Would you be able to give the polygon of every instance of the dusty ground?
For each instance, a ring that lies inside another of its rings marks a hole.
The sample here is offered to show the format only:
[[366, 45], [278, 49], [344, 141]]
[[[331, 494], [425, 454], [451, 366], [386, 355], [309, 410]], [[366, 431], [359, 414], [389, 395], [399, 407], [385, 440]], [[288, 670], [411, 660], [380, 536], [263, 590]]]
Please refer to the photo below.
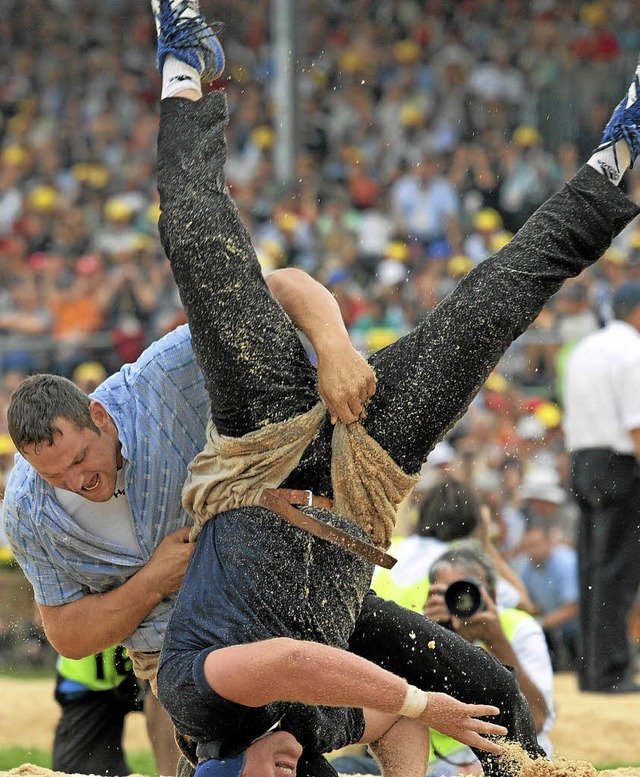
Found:
[[[552, 735], [557, 755], [574, 760], [583, 760], [598, 764], [640, 764], [640, 737], [637, 732], [640, 721], [640, 694], [618, 696], [578, 693], [573, 675], [558, 675], [556, 681], [556, 700], [558, 711], [558, 719]], [[0, 748], [15, 745], [48, 749], [51, 745], [53, 729], [57, 715], [57, 709], [52, 697], [52, 681], [15, 681], [0, 677], [0, 697], [4, 707], [0, 728]], [[148, 749], [142, 714], [129, 715], [126, 734], [126, 747], [132, 751]], [[616, 777], [640, 777], [640, 768], [626, 774], [617, 773]]]

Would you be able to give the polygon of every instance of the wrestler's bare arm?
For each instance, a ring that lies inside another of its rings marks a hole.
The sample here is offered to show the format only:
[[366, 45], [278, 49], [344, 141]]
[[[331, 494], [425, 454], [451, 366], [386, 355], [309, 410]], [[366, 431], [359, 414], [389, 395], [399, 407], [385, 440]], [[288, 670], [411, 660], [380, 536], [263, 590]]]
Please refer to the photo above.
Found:
[[[408, 686], [405, 680], [356, 655], [323, 644], [282, 638], [275, 638], [255, 643], [231, 646], [214, 651], [207, 656], [204, 667], [206, 680], [217, 693], [231, 701], [251, 707], [257, 707], [276, 701], [295, 701], [310, 705], [353, 706], [397, 716], [404, 702]], [[495, 706], [465, 704], [444, 693], [429, 692], [427, 707], [416, 719], [427, 727], [434, 728], [464, 743], [496, 754], [503, 751], [500, 746], [486, 739], [485, 735], [505, 736], [507, 732], [503, 726], [477, 719], [481, 716], [495, 715], [500, 712]]]
[[163, 538], [146, 565], [122, 585], [106, 593], [90, 594], [71, 603], [58, 606], [39, 606], [43, 624], [48, 640], [60, 655], [74, 659], [86, 657], [119, 643], [132, 634], [151, 611], [169, 594], [179, 590], [188, 563], [196, 545], [188, 542], [189, 526]]
[[272, 272], [266, 278], [269, 288], [297, 328], [304, 332], [313, 345], [318, 361], [318, 391], [328, 407], [333, 424], [339, 419], [346, 424], [358, 420], [362, 415], [366, 402], [375, 392], [376, 379], [371, 367], [351, 343], [338, 304], [333, 296], [327, 289], [304, 272], [292, 267]]

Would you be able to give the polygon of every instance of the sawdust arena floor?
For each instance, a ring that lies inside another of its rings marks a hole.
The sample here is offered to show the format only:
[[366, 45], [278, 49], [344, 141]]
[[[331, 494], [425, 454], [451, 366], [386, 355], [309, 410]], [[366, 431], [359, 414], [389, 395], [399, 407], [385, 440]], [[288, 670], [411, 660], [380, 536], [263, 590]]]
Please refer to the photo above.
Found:
[[[533, 761], [526, 756], [518, 746], [513, 746], [508, 756], [510, 769], [515, 777], [636, 777], [640, 777], [640, 768], [621, 768], [610, 770], [597, 771], [591, 764], [585, 761], [572, 761], [560, 758], [552, 762], [541, 759]], [[0, 777], [83, 777], [78, 775], [68, 776], [62, 773], [29, 764], [25, 764], [6, 772], [0, 771]], [[366, 775], [353, 775], [350, 777], [369, 777]], [[144, 777], [141, 775], [133, 775], [130, 777]]]

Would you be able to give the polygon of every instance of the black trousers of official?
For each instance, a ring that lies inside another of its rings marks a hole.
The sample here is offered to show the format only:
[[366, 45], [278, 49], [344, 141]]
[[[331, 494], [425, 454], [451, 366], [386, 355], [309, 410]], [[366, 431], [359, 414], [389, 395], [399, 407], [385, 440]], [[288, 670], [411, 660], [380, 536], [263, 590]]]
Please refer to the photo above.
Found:
[[[161, 201], [161, 235], [190, 324], [195, 351], [210, 395], [212, 417], [220, 433], [236, 437], [309, 410], [318, 401], [317, 376], [291, 323], [266, 287], [247, 231], [226, 188], [224, 172], [227, 113], [225, 95], [216, 92], [198, 102], [175, 99], [162, 101], [158, 151], [158, 185]], [[529, 325], [566, 278], [576, 275], [599, 258], [614, 237], [639, 211], [623, 193], [590, 168], [584, 168], [563, 189], [544, 205], [506, 247], [477, 267], [409, 334], [370, 358], [379, 380], [363, 426], [407, 473], [417, 473], [432, 448], [464, 412], [510, 343]], [[467, 702], [495, 703], [503, 709], [499, 720], [531, 754], [540, 754], [530, 711], [512, 674], [487, 654], [426, 619], [373, 596], [367, 596], [353, 636], [352, 650], [431, 690], [446, 691]], [[284, 485], [330, 495], [331, 424], [328, 420]], [[451, 647], [451, 661], [445, 673], [425, 648], [435, 633]], [[500, 772], [487, 753], [478, 752], [486, 773]], [[416, 641], [424, 647], [416, 654]]]
[[631, 681], [633, 673], [633, 656], [628, 637], [628, 620], [640, 583], [640, 467], [634, 455], [621, 455], [609, 449], [589, 449], [572, 453], [572, 487], [581, 511], [577, 534], [580, 594], [579, 607], [580, 644], [577, 668], [580, 688], [587, 691], [611, 691]]
[[116, 775], [121, 777], [132, 773], [123, 748], [125, 718], [130, 712], [143, 712], [143, 693], [132, 674], [119, 688], [100, 691], [87, 690], [74, 695], [63, 694], [56, 690], [55, 697], [61, 709], [61, 715], [56, 726], [52, 751], [52, 766], [54, 771], [70, 774]]

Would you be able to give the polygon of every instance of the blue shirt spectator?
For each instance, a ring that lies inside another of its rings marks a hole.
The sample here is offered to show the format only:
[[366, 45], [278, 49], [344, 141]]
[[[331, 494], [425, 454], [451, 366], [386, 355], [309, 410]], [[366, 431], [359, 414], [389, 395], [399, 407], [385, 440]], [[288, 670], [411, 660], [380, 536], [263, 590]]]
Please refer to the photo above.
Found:
[[554, 543], [550, 538], [550, 528], [543, 526], [533, 526], [525, 532], [522, 543], [523, 553], [516, 562], [517, 570], [538, 612], [538, 619], [547, 637], [553, 656], [556, 669], [563, 659], [569, 666], [573, 665], [577, 652], [577, 615], [579, 594], [578, 583], [578, 563], [576, 549], [564, 543]]

